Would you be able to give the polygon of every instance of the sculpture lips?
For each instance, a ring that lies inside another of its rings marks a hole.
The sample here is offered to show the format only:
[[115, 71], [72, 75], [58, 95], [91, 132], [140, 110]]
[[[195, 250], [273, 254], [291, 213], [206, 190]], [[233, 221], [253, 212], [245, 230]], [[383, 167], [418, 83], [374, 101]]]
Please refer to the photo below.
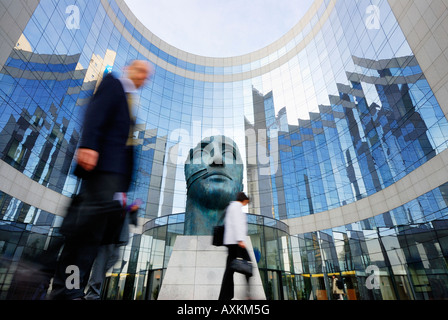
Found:
[[212, 172], [208, 172], [208, 170], [206, 169], [202, 169], [195, 173], [189, 178], [187, 182], [187, 186], [188, 188], [195, 182], [199, 179], [201, 178], [205, 179], [212, 176], [223, 176], [231, 180], [234, 180], [230, 176], [223, 172], [215, 172], [217, 171]]
[[221, 172], [210, 172], [208, 173], [207, 173], [204, 175], [200, 177], [204, 179], [211, 177], [212, 176], [223, 176], [231, 180], [233, 180], [232, 177], [231, 177], [225, 173]]

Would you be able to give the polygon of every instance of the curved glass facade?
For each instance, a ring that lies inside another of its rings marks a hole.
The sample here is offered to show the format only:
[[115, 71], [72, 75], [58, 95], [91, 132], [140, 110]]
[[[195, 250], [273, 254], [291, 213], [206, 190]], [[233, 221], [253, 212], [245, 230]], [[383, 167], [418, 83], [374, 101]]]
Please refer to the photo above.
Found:
[[[80, 135], [83, 111], [106, 71], [118, 74], [131, 59], [149, 60], [155, 67], [154, 78], [141, 90], [137, 110], [138, 172], [129, 197], [145, 201], [140, 214], [141, 225], [167, 219], [164, 235], [181, 233], [182, 221], [171, 223], [185, 212], [186, 196], [184, 164], [190, 150], [204, 138], [213, 135], [226, 135], [237, 143], [243, 159], [245, 191], [250, 195], [249, 213], [274, 221], [303, 224], [312, 218], [315, 224], [311, 231], [277, 235], [280, 265], [259, 264], [267, 294], [272, 299], [328, 299], [331, 291], [327, 276], [336, 273], [344, 276], [349, 299], [448, 299], [446, 217], [448, 196], [444, 178], [435, 186], [420, 184], [424, 191], [402, 200], [396, 189], [401, 180], [418, 181], [433, 161], [443, 161], [448, 139], [447, 118], [438, 100], [388, 1], [317, 0], [302, 20], [287, 34], [264, 49], [239, 57], [211, 58], [192, 55], [166, 44], [141, 25], [122, 0], [60, 1], [40, 0], [29, 18], [22, 17], [23, 30], [14, 45], [0, 51], [0, 254], [15, 261], [29, 259], [57, 238], [65, 201], [78, 189], [79, 181], [72, 175], [73, 157]], [[155, 235], [149, 241], [148, 230], [136, 231], [124, 251], [122, 267], [114, 271], [108, 282], [106, 296], [128, 299], [151, 299], [155, 280], [154, 270], [163, 270], [168, 256], [156, 250]], [[335, 219], [334, 211], [348, 212], [350, 205], [369, 203], [378, 194], [395, 200], [389, 208], [366, 217], [358, 205], [358, 219]], [[15, 268], [13, 264], [0, 268], [0, 299], [6, 297]], [[9, 15], [24, 4], [12, 3], [1, 7]], [[330, 227], [320, 228], [318, 222], [325, 213]], [[124, 282], [120, 295], [113, 288], [118, 280]], [[379, 288], [366, 286], [367, 281], [380, 282]], [[252, 232], [252, 241], [256, 241], [257, 230]]]
[[[132, 295], [132, 299], [148, 299], [153, 300], [157, 299], [161, 285], [174, 245], [177, 235], [185, 235], [185, 214], [176, 214], [154, 219], [145, 224], [141, 238], [140, 247], [146, 248], [139, 255], [135, 262], [138, 267], [131, 273], [136, 273], [139, 280], [134, 288], [126, 291], [125, 280], [119, 277], [120, 270], [113, 270], [104, 291], [104, 298], [109, 299], [121, 298], [127, 294]], [[269, 299], [294, 298], [295, 293], [291, 267], [292, 263], [291, 250], [287, 225], [278, 220], [258, 215], [248, 215], [248, 232], [251, 239], [263, 283], [265, 284]], [[279, 276], [283, 278], [285, 288], [281, 288]]]

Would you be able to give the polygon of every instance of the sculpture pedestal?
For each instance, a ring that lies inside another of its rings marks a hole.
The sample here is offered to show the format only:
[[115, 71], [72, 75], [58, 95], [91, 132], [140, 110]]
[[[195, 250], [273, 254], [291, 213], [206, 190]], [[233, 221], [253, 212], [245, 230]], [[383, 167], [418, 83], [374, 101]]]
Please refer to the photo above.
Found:
[[[217, 300], [219, 296], [227, 258], [228, 251], [226, 247], [216, 247], [212, 245], [212, 236], [178, 236], [176, 239], [159, 295], [157, 300]], [[250, 280], [250, 298], [256, 300], [266, 300], [266, 298], [258, 268], [254, 255], [252, 244], [249, 237], [247, 237], [246, 246], [254, 266], [253, 275]], [[244, 275], [236, 273], [234, 275], [235, 300], [243, 300], [247, 299], [247, 283]]]

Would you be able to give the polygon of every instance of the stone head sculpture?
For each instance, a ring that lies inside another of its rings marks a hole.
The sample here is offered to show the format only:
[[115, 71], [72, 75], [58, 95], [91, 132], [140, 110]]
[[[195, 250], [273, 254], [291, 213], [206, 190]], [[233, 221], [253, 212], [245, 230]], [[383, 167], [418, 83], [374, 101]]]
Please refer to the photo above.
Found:
[[185, 165], [185, 174], [187, 186], [187, 198], [185, 222], [185, 234], [190, 235], [211, 235], [213, 227], [223, 222], [223, 215], [228, 204], [235, 199], [237, 193], [243, 190], [243, 165], [241, 156], [237, 146], [233, 140], [224, 136], [212, 136], [202, 140], [195, 148], [191, 149]]

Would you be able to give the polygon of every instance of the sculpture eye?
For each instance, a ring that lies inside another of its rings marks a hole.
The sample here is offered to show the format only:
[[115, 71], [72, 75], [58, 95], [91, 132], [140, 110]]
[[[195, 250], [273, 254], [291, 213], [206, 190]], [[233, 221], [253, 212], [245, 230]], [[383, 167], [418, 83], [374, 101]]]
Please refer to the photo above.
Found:
[[192, 159], [199, 160], [203, 162], [207, 162], [207, 160], [211, 157], [213, 157], [214, 150], [212, 148], [211, 150], [208, 148], [201, 148], [195, 150], [192, 155]]
[[229, 150], [225, 150], [223, 153], [223, 157], [227, 163], [231, 163], [235, 162], [236, 158], [236, 155], [234, 151]]

